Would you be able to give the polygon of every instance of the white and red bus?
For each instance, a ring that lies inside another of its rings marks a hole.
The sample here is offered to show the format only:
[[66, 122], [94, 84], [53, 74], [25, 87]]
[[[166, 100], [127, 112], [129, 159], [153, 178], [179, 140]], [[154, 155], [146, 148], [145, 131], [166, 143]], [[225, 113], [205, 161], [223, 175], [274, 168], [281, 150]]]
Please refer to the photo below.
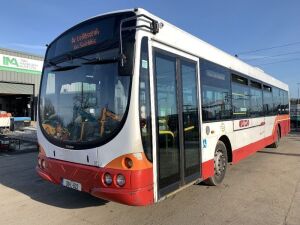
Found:
[[148, 205], [159, 201], [181, 189], [196, 182], [204, 181], [211, 185], [218, 185], [223, 181], [228, 163], [236, 163], [266, 146], [277, 147], [280, 139], [290, 131], [290, 124], [288, 94], [288, 86], [282, 82], [193, 36], [142, 9], [133, 9], [104, 14], [84, 21], [64, 32], [49, 45], [46, 53], [41, 84], [38, 112], [38, 131], [39, 151], [37, 171], [42, 178], [51, 182], [89, 193], [97, 197], [130, 205]]

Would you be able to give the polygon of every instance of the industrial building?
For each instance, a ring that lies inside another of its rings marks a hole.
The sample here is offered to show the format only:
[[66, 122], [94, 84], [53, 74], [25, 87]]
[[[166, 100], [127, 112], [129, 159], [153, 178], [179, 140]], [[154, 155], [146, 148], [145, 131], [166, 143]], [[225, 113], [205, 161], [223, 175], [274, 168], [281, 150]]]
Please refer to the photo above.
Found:
[[294, 131], [300, 131], [300, 99], [298, 98], [296, 99], [291, 99], [290, 102], [290, 111], [291, 125], [291, 129]]
[[36, 55], [26, 53], [8, 49], [0, 48], [0, 111], [5, 111], [10, 113], [16, 117], [29, 117], [33, 120], [36, 120], [36, 116], [37, 98], [39, 92], [39, 88], [43, 64], [43, 57]]

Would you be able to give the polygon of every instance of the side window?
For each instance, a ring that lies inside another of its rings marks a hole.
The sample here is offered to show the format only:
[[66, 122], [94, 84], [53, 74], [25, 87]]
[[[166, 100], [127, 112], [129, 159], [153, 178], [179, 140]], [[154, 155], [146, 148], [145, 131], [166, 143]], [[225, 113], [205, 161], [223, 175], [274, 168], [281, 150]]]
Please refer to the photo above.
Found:
[[263, 97], [264, 107], [264, 111], [266, 116], [270, 115], [274, 115], [273, 100], [272, 89], [271, 87], [264, 85], [263, 86]]
[[250, 116], [253, 117], [263, 116], [264, 115], [263, 106], [262, 85], [260, 83], [253, 81], [251, 81], [250, 86], [250, 103], [251, 105]]
[[141, 135], [144, 151], [147, 157], [151, 162], [152, 160], [152, 134], [151, 117], [150, 94], [149, 66], [148, 45], [148, 38], [144, 37], [142, 40], [141, 46], [140, 69], [139, 92], [139, 103], [140, 121], [140, 125]]
[[289, 114], [289, 99], [288, 92], [286, 91], [284, 91], [284, 98], [285, 110], [285, 114]]
[[274, 87], [273, 90], [273, 95], [274, 113], [275, 115], [279, 114], [281, 110], [280, 107], [281, 104], [280, 91], [279, 89]]
[[284, 91], [282, 90], [280, 90], [280, 114], [284, 114], [285, 113], [285, 109], [284, 96]]
[[248, 81], [246, 78], [233, 74], [232, 75], [232, 97], [233, 117], [236, 118], [240, 118], [249, 117], [250, 113], [250, 107], [249, 90]]
[[202, 92], [202, 113], [203, 121], [210, 121], [226, 119], [231, 119], [231, 110], [230, 87], [230, 76], [227, 69], [217, 65], [204, 60], [201, 60], [200, 72]]
[[288, 92], [283, 90], [280, 90], [281, 108], [280, 106], [281, 110], [280, 113], [283, 114], [288, 114], [289, 112], [288, 94]]

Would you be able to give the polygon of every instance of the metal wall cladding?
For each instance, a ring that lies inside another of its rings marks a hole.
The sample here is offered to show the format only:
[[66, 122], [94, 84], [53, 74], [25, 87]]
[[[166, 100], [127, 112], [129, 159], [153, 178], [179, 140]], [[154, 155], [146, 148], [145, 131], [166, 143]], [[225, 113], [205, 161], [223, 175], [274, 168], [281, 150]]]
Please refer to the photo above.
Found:
[[[13, 89], [16, 90], [12, 93], [15, 94], [19, 94], [21, 91], [24, 94], [28, 94], [30, 89], [30, 94], [32, 94], [32, 85], [18, 85], [5, 83], [3, 82], [8, 82], [20, 84], [33, 84], [34, 86], [34, 95], [37, 96], [39, 92], [40, 81], [41, 79], [41, 74], [33, 74], [20, 72], [8, 71], [0, 70], [0, 93], [6, 93], [2, 90], [8, 91], [12, 91]], [[4, 49], [0, 48], [0, 53], [13, 56], [26, 58], [30, 59], [39, 60], [43, 61], [43, 57], [35, 55], [28, 54], [20, 52], [7, 49]], [[21, 88], [17, 91], [16, 88]]]
[[0, 93], [3, 94], [20, 94], [33, 95], [34, 93], [34, 85], [30, 84], [24, 84], [8, 83], [0, 82]]

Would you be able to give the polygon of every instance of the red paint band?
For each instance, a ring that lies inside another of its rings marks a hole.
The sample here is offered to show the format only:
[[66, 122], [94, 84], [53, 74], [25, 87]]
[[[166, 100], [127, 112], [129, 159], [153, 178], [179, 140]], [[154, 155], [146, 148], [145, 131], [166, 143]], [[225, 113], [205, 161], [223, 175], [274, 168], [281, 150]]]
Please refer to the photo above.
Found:
[[[80, 183], [82, 187], [82, 191], [87, 192], [97, 197], [129, 205], [148, 205], [153, 203], [153, 172], [152, 168], [140, 170], [126, 170], [102, 168], [84, 165], [73, 163], [52, 159], [39, 155], [40, 158], [45, 160], [46, 164], [46, 168], [42, 169], [38, 167], [36, 169], [39, 175], [46, 180], [56, 184], [61, 184], [63, 178]], [[124, 186], [120, 187], [114, 182], [109, 186], [105, 185], [103, 181], [103, 175], [107, 172], [111, 174], [114, 180], [118, 174], [124, 174], [126, 182]]]

